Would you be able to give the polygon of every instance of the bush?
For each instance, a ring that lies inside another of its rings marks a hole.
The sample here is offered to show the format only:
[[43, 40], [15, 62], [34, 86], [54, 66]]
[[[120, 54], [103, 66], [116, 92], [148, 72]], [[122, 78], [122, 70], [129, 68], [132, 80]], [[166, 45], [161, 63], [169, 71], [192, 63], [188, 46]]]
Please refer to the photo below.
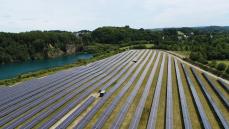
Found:
[[130, 48], [137, 49], [146, 49], [146, 46], [143, 44], [138, 44], [140, 45], [135, 45]]
[[228, 64], [226, 71], [227, 74], [229, 74], [229, 66]]
[[202, 64], [198, 62], [196, 62], [192, 60], [188, 59], [190, 58], [185, 58], [185, 62], [186, 61], [190, 63], [203, 69], [212, 73], [216, 75], [224, 78], [228, 80], [229, 78], [229, 74], [225, 74], [224, 72], [214, 69], [210, 68], [212, 67], [207, 67], [207, 66]]
[[214, 60], [208, 65], [211, 67], [216, 67], [217, 66], [217, 62]]
[[191, 52], [190, 57], [191, 60], [201, 62], [199, 63], [207, 64], [208, 63], [206, 59], [202, 53], [198, 52]]
[[217, 67], [218, 70], [220, 71], [224, 71], [226, 68], [226, 64], [223, 63], [219, 63]]

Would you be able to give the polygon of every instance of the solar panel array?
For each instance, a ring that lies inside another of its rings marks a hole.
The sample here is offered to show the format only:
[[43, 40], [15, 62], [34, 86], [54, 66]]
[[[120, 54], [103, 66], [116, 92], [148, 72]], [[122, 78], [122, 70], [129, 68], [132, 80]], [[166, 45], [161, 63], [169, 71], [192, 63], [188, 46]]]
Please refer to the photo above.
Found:
[[120, 128], [120, 126], [122, 122], [125, 117], [128, 110], [128, 109], [132, 103], [137, 94], [137, 93], [140, 88], [142, 84], [144, 79], [145, 79], [147, 73], [150, 68], [150, 67], [152, 64], [156, 54], [156, 53], [155, 51], [152, 57], [144, 70], [141, 76], [140, 77], [140, 78], [131, 94], [128, 98], [118, 114], [118, 115], [113, 123], [111, 127], [113, 129]]
[[165, 55], [163, 55], [162, 63], [161, 63], [159, 75], [157, 82], [156, 87], [154, 94], [153, 100], [151, 101], [153, 101], [151, 109], [149, 118], [148, 120], [147, 129], [154, 129], [156, 125], [157, 112], [158, 110], [160, 96], [162, 84], [163, 75], [165, 60]]
[[153, 79], [157, 68], [158, 62], [159, 64], [160, 54], [162, 53], [159, 53], [156, 60], [153, 68], [151, 72], [148, 80], [143, 92], [145, 94], [142, 94], [140, 101], [136, 109], [136, 111], [132, 119], [130, 124], [129, 129], [134, 129], [138, 128], [138, 123], [139, 125], [140, 120], [144, 107], [145, 103], [149, 93], [150, 88], [152, 84]]
[[189, 75], [189, 73], [186, 68], [184, 64], [182, 64], [182, 67], [185, 73], [185, 76], [187, 80], [189, 86], [191, 90], [192, 95], [195, 101], [196, 106], [198, 110], [201, 120], [205, 129], [210, 129], [212, 128], [208, 120], [205, 112], [202, 105], [200, 100], [198, 96], [195, 88], [193, 84]]
[[68, 118], [64, 120], [57, 128], [58, 129], [62, 129], [67, 128], [69, 124], [73, 121], [74, 121], [74, 119], [78, 116], [91, 104], [95, 101], [95, 97], [91, 97], [84, 103], [82, 104], [84, 105], [82, 105], [68, 117], [66, 117]]
[[214, 90], [218, 95], [220, 98], [222, 102], [223, 100], [223, 102], [227, 107], [229, 110], [229, 101], [227, 99], [222, 93], [215, 85], [212, 81], [205, 72], [204, 74], [203, 72], [203, 75], [209, 84]]
[[[35, 101], [32, 103], [31, 103], [21, 110], [19, 111], [15, 114], [14, 115], [14, 116], [18, 116], [17, 115], [26, 111], [32, 107], [43, 101], [43, 99], [37, 99], [37, 101]], [[61, 98], [61, 95], [65, 95], [64, 94], [68, 93], [74, 89], [72, 88], [76, 88], [75, 87], [71, 87], [71, 88], [66, 90], [66, 86], [67, 86], [66, 84], [65, 87], [60, 87], [62, 88], [58, 90], [65, 89], [65, 91], [58, 95], [60, 96], [58, 97], [56, 99], [50, 100], [48, 104], [45, 105], [49, 106], [49, 103], [55, 102], [55, 100], [59, 100], [57, 99]], [[46, 96], [44, 96], [45, 99], [49, 98], [54, 94], [56, 93], [54, 92], [52, 92], [52, 93]], [[79, 83], [81, 83], [77, 81], [81, 80], [79, 78], [76, 80], [74, 81]], [[94, 76], [97, 76], [97, 74], [93, 75], [95, 74], [91, 74]], [[45, 107], [43, 104], [42, 107]], [[70, 84], [68, 85], [70, 86], [72, 85]], [[86, 79], [88, 80], [87, 76]], [[62, 84], [61, 86], [63, 86]], [[37, 111], [39, 111], [38, 109]]]
[[[79, 101], [81, 101], [86, 97], [96, 88], [106, 81], [112, 77], [110, 76], [106, 76], [104, 79], [97, 84], [93, 86], [93, 89], [91, 89], [86, 92], [81, 96], [74, 101], [74, 102], [69, 104], [68, 106], [67, 104], [67, 108], [66, 108], [62, 111], [53, 116], [53, 118], [49, 121], [48, 121], [44, 124], [42, 126], [43, 128], [47, 128], [49, 127], [57, 121], [55, 120], [59, 120], [57, 119], [62, 117], [60, 116], [62, 116], [75, 106], [81, 102]], [[103, 77], [105, 76], [101, 76], [101, 78], [97, 79], [94, 80], [85, 84], [85, 87], [82, 89], [84, 89], [92, 85], [92, 83], [96, 81], [97, 80], [101, 79]], [[119, 68], [114, 71], [113, 72], [112, 74], [116, 74], [117, 72], [117, 70], [118, 70], [125, 65], [125, 63], [121, 65], [120, 68]], [[81, 89], [77, 89], [79, 90], [77, 92], [83, 91]], [[133, 58], [131, 58], [127, 60], [127, 61], [129, 60]], [[110, 70], [112, 70], [111, 68]], [[47, 114], [46, 112], [45, 114]]]
[[[51, 83], [51, 85], [46, 84], [46, 86], [41, 88], [38, 88], [38, 90], [34, 89], [30, 89], [30, 90], [29, 94], [23, 90], [24, 89], [20, 87], [23, 91], [22, 93], [24, 94], [21, 95], [17, 93], [17, 97], [13, 96], [14, 98], [13, 98], [7, 101], [10, 101], [8, 102], [4, 102], [8, 104], [5, 104], [3, 103], [5, 107], [11, 104], [11, 105], [15, 104], [11, 101], [13, 100], [15, 101], [17, 100], [17, 102], [24, 99], [32, 96], [37, 93], [42, 92], [44, 90], [49, 89], [47, 88], [52, 87], [61, 82], [64, 80], [72, 79], [68, 81], [70, 82], [74, 79], [78, 77], [78, 76], [75, 75], [79, 74], [79, 71], [75, 71], [73, 75], [71, 74], [69, 77], [65, 78], [65, 76], [61, 75], [62, 76], [60, 80], [56, 81], [54, 82], [56, 83]], [[83, 69], [85, 70], [80, 70], [81, 74], [84, 74], [92, 72], [93, 70], [97, 70], [95, 69]], [[39, 83], [39, 84], [36, 85], [41, 86], [43, 85]], [[50, 82], [46, 80], [45, 80], [45, 82]], [[90, 70], [89, 72], [85, 72], [89, 70]], [[75, 78], [71, 78], [75, 76], [76, 76]], [[52, 78], [50, 81], [52, 82]], [[35, 90], [32, 92], [30, 91]], [[17, 91], [19, 90], [18, 88]], [[15, 100], [13, 99], [17, 99]], [[22, 96], [24, 97], [21, 97]]]
[[[157, 50], [130, 50], [89, 64], [85, 66], [76, 67], [53, 74], [46, 77], [35, 79], [21, 83], [11, 87], [0, 87], [0, 128], [7, 129], [18, 128], [23, 129], [40, 128], [44, 129], [53, 128], [63, 129], [64, 128], [72, 128], [76, 129], [91, 128], [97, 129], [106, 128], [118, 129], [119, 128], [127, 128], [131, 129], [144, 128], [150, 129], [159, 128], [163, 128], [170, 129], [178, 127], [175, 114], [176, 109], [181, 110], [180, 114], [181, 124], [178, 128], [188, 128], [186, 129], [196, 128], [195, 122], [199, 122], [202, 128], [209, 129], [217, 127], [211, 123], [213, 119], [209, 117], [209, 113], [216, 117], [220, 128], [228, 129], [228, 107], [229, 89], [227, 81], [219, 78], [210, 78], [207, 72], [197, 70], [183, 61], [165, 52]], [[99, 97], [98, 90], [104, 90], [106, 91], [103, 97]], [[209, 106], [213, 112], [206, 111], [205, 106]], [[197, 120], [193, 119], [192, 113], [196, 113]], [[196, 112], [191, 112], [192, 103]], [[175, 107], [177, 101], [181, 107]], [[161, 116], [161, 112], [164, 112], [164, 117]], [[177, 87], [178, 93], [173, 89]], [[221, 101], [217, 102], [216, 97]], [[209, 92], [210, 88], [214, 92]], [[198, 82], [196, 86], [194, 82]], [[163, 124], [158, 124], [162, 121]], [[191, 96], [192, 102], [190, 101]]]
[[167, 65], [168, 72], [167, 79], [168, 77], [167, 82], [167, 88], [166, 103], [166, 129], [173, 129], [173, 97], [172, 92], [173, 94], [172, 89], [172, 74], [171, 70], [172, 72], [171, 68], [172, 68], [171, 64], [172, 60], [171, 62], [171, 57], [169, 54], [168, 59], [168, 67]]
[[219, 109], [218, 107], [211, 96], [208, 92], [206, 88], [204, 87], [206, 87], [195, 70], [196, 69], [192, 68], [191, 69], [195, 77], [201, 88], [204, 93], [205, 96], [210, 104], [210, 105], [214, 111], [216, 115], [217, 116], [219, 121], [221, 124], [223, 128], [228, 129], [229, 127], [228, 122], [224, 117], [222, 113]]
[[[131, 78], [128, 82], [122, 89], [120, 93], [116, 96], [114, 100], [109, 106], [101, 115], [98, 119], [93, 128], [95, 129], [102, 128], [102, 127], [104, 124], [104, 123], [109, 115], [113, 112], [112, 111], [120, 100], [130, 87], [134, 82], [134, 81], [137, 77], [140, 72], [147, 61], [149, 59], [150, 55], [149, 53], [146, 58], [140, 65], [136, 71], [134, 73]], [[140, 77], [140, 81], [141, 81], [145, 78], [144, 77], [143, 75], [141, 79]]]
[[216, 80], [218, 81], [221, 86], [225, 89], [228, 94], [229, 92], [229, 85], [221, 79]]
[[192, 127], [189, 113], [187, 103], [185, 94], [181, 78], [179, 67], [176, 58], [175, 60], [175, 64], [176, 76], [178, 84], [179, 95], [181, 103], [182, 114], [185, 128], [188, 129], [192, 129]]
[[[134, 66], [129, 69], [128, 73], [124, 76], [126, 77], [121, 78], [121, 80], [113, 86], [113, 88], [109, 90], [109, 92], [98, 102], [90, 112], [88, 112], [88, 114], [78, 123], [74, 129], [80, 129], [84, 128], [87, 124], [92, 118], [94, 115], [100, 108], [108, 99], [121, 85], [130, 75], [132, 73], [139, 63], [135, 64], [134, 65]], [[140, 62], [146, 54], [146, 52], [145, 52], [142, 57], [138, 62]]]
[[[70, 94], [67, 94], [73, 90], [75, 90], [79, 86], [82, 84], [77, 84], [79, 85], [73, 86], [69, 89], [63, 91], [54, 98], [53, 98], [48, 101], [47, 101], [42, 105], [38, 107], [28, 114], [22, 117], [9, 126], [9, 128], [13, 128], [17, 126], [26, 119], [28, 119], [37, 113], [49, 106], [55, 102], [60, 99], [64, 96], [65, 96], [62, 101], [50, 107], [50, 111], [49, 109], [48, 112], [44, 112], [37, 117], [31, 122], [27, 123], [29, 124], [24, 128], [34, 126], [34, 124], [35, 124], [41, 120], [45, 117], [50, 113], [64, 104], [69, 100], [79, 93], [79, 92], [83, 90], [82, 87], [80, 91], [79, 88], [77, 91]], [[16, 112], [17, 113], [13, 115], [13, 117], [19, 113], [23, 112], [22, 111], [21, 109], [20, 111]], [[85, 82], [86, 82], [92, 79], [87, 77]], [[79, 83], [81, 82], [77, 80], [74, 80]], [[95, 76], [97, 76], [96, 74]], [[94, 81], [93, 79], [92, 81]], [[39, 100], [40, 102], [40, 99]]]

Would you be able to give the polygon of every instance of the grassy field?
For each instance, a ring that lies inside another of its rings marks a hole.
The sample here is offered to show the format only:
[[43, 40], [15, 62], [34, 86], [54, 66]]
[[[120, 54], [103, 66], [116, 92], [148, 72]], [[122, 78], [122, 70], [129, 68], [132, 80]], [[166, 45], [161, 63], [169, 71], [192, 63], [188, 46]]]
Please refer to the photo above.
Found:
[[[162, 63], [162, 57], [164, 53], [166, 55], [161, 87], [160, 96], [157, 114], [155, 127], [158, 129], [165, 128], [166, 122], [166, 97], [167, 85], [168, 63], [168, 53], [162, 52], [160, 56], [158, 56], [159, 51], [151, 50], [145, 50], [146, 54], [140, 63], [138, 58], [136, 67], [123, 83], [110, 95], [104, 103], [87, 122], [85, 128], [92, 128], [99, 119], [103, 114], [104, 112], [120, 94], [122, 90], [126, 87], [128, 83], [143, 61], [146, 60], [146, 63], [143, 66], [140, 72], [136, 73], [136, 78], [121, 98], [116, 104], [113, 110], [109, 111], [111, 112], [103, 124], [103, 129], [111, 128], [111, 126], [129, 97], [133, 91], [147, 65], [152, 57], [154, 52], [156, 52], [155, 58], [150, 66], [142, 83], [141, 86], [129, 107], [124, 119], [120, 124], [120, 128], [123, 129], [129, 128], [130, 125], [136, 111], [136, 109], [141, 99], [141, 96], [145, 94], [144, 91], [151, 72], [155, 64], [157, 57], [159, 60], [158, 65], [155, 72], [152, 83], [150, 87], [149, 93], [146, 99], [145, 105], [140, 105], [143, 107], [143, 111], [140, 117], [140, 120], [137, 128], [142, 129], [147, 128], [150, 113], [158, 80], [160, 68]], [[180, 72], [188, 109], [192, 127], [194, 129], [204, 128], [202, 122], [196, 103], [191, 90], [185, 77], [184, 71], [181, 65], [183, 62], [178, 60], [178, 67]], [[172, 79], [170, 83], [172, 84], [173, 116], [172, 118], [173, 122], [173, 128], [178, 129], [184, 128], [182, 112], [177, 81], [174, 61], [176, 57], [172, 56], [172, 64], [171, 69], [172, 75]], [[191, 71], [191, 66], [187, 64], [184, 64], [189, 72], [189, 75], [202, 105], [207, 118], [212, 128], [217, 129], [223, 128], [218, 119], [203, 91]], [[204, 86], [208, 92], [225, 119], [229, 121], [228, 109], [227, 108], [220, 99], [220, 98], [203, 76], [201, 71], [196, 69], [198, 75], [203, 82]], [[52, 116], [66, 108], [67, 104], [71, 104], [73, 102], [82, 95], [86, 94], [86, 91], [93, 88], [97, 84], [102, 80], [98, 80], [92, 84], [81, 92], [70, 99], [65, 104], [61, 106], [51, 114], [47, 117], [34, 126], [34, 128], [38, 128], [48, 120], [52, 118]], [[88, 113], [100, 102], [103, 102], [101, 97], [96, 97], [96, 101], [89, 106], [86, 110], [81, 113], [78, 117], [74, 118], [74, 121], [70, 124], [68, 128], [72, 128], [78, 124], [80, 124], [83, 118], [89, 115]], [[18, 128], [26, 123], [30, 122], [40, 114], [45, 112], [51, 107], [55, 104], [57, 104], [63, 100], [63, 97], [46, 108], [24, 122], [17, 127]], [[209, 76], [209, 77], [213, 82], [218, 90], [222, 92], [228, 101], [229, 96], [226, 90], [218, 83], [216, 78]], [[4, 125], [4, 127], [13, 123], [19, 118], [31, 112], [43, 104], [48, 100], [46, 100], [39, 105], [30, 109], [26, 112], [18, 116], [11, 121]], [[115, 85], [123, 79], [127, 72], [125, 72], [106, 89], [106, 92], [109, 93], [113, 89]], [[98, 95], [98, 90], [102, 88], [105, 84], [112, 80], [111, 78], [105, 82], [98, 87], [86, 97], [84, 99], [81, 104], [91, 95]], [[95, 79], [91, 79], [81, 85], [80, 87], [86, 86], [86, 83], [89, 83]], [[69, 94], [76, 92], [80, 88], [77, 88], [68, 93]], [[134, 66], [134, 62], [130, 61], [131, 64], [129, 69]], [[148, 54], [150, 59], [145, 60]], [[57, 96], [58, 94], [48, 99], [49, 100]], [[144, 50], [134, 50], [139, 52]], [[115, 74], [116, 76], [122, 69]], [[8, 116], [4, 116], [0, 121], [6, 117]], [[153, 52], [149, 55], [149, 51]], [[114, 68], [114, 66], [110, 66], [110, 68]], [[142, 53], [140, 57], [144, 54]], [[26, 105], [21, 106], [25, 107]], [[71, 84], [73, 87], [75, 86]]]
[[154, 44], [137, 44], [135, 45], [127, 46], [119, 48], [121, 50], [127, 50], [135, 48], [137, 49], [138, 47], [142, 49], [144, 48], [145, 49], [152, 49], [154, 46]]
[[[222, 63], [227, 64], [225, 65], [229, 65], [229, 60], [216, 60], [216, 62], [217, 64]], [[209, 61], [210, 64], [212, 61]]]
[[[218, 65], [218, 64], [222, 63], [226, 65], [227, 66], [229, 66], [229, 60], [215, 60], [216, 62], [216, 66], [215, 67], [219, 66]], [[208, 64], [210, 64], [214, 61], [208, 61]]]
[[189, 57], [191, 53], [191, 51], [171, 51], [183, 57], [188, 58], [189, 58]]

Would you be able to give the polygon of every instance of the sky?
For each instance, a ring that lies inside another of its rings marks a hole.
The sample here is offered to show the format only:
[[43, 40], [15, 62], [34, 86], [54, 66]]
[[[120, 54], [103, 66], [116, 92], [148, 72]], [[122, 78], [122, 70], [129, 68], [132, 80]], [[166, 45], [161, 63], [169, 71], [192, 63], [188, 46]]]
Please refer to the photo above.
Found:
[[106, 26], [123, 26], [128, 25], [133, 28], [143, 28], [148, 29], [170, 27], [179, 27], [208, 26], [210, 25], [229, 26], [229, 0], [0, 0], [0, 31], [9, 32], [21, 32], [35, 30], [56, 30], [77, 31], [85, 29], [89, 30], [93, 30], [99, 27]]

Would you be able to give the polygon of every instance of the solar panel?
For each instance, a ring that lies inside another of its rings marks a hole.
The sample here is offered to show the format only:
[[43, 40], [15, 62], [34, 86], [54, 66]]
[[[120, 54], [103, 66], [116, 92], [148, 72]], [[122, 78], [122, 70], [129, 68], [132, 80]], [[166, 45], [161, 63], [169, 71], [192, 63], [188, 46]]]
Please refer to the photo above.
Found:
[[163, 54], [162, 62], [161, 65], [159, 73], [159, 76], [157, 82], [155, 91], [154, 96], [152, 102], [152, 104], [149, 118], [147, 124], [147, 129], [154, 129], [156, 125], [157, 115], [158, 108], [159, 104], [160, 96], [161, 89], [163, 77], [164, 68], [165, 60], [165, 54]]
[[[25, 114], [24, 118], [19, 118], [18, 122], [19, 121], [21, 120], [19, 119], [25, 119], [25, 118], [27, 119], [33, 115], [34, 114], [42, 110], [46, 107], [50, 105], [52, 103], [59, 99], [64, 95], [68, 93], [74, 89], [67, 89], [69, 90], [65, 90], [64, 92], [60, 92], [62, 93], [57, 95], [59, 96], [57, 96], [51, 100], [50, 100], [37, 109], [32, 111], [32, 113], [27, 115], [27, 117]], [[15, 112], [17, 113], [12, 115], [14, 116], [10, 116], [6, 118], [4, 118], [4, 120], [0, 122], [0, 126], [3, 122], [3, 124], [10, 120], [11, 120], [20, 113], [24, 112], [28, 110], [28, 107], [27, 107], [25, 108], [23, 109], [25, 110], [20, 110], [17, 112]], [[10, 127], [14, 127], [12, 126], [17, 124], [17, 122], [16, 122]], [[91, 78], [85, 78], [88, 80]], [[76, 88], [78, 87], [74, 87], [72, 88]], [[79, 89], [78, 93], [80, 91]]]
[[[86, 84], [84, 87], [81, 87], [78, 89], [72, 94], [67, 95], [65, 98], [65, 99], [58, 103], [48, 109], [48, 111], [42, 113], [37, 117], [24, 126], [22, 127], [25, 128], [30, 128], [34, 126], [36, 124], [41, 120], [48, 116], [49, 114], [53, 112], [58, 108], [64, 104], [69, 100], [79, 93], [83, 91], [83, 90], [87, 88], [97, 81], [101, 79], [102, 77], [106, 76], [105, 74], [99, 78], [95, 79], [94, 79]], [[87, 97], [84, 95], [88, 95], [89, 94], [84, 94], [83, 98], [81, 95], [77, 100], [74, 101], [74, 105], [75, 105], [82, 101], [84, 97]], [[51, 104], [50, 102], [46, 107]], [[52, 119], [55, 120], [57, 119]], [[121, 63], [120, 61], [119, 63]], [[112, 70], [111, 68], [110, 70]], [[88, 80], [90, 80], [89, 78]], [[58, 117], [58, 114], [57, 115]]]
[[189, 75], [189, 73], [183, 63], [182, 66], [182, 67], [185, 73], [185, 76], [189, 86], [191, 90], [192, 95], [194, 99], [196, 106], [198, 110], [198, 112], [202, 121], [201, 123], [202, 123], [205, 129], [210, 129], [212, 128], [208, 120], [203, 107], [199, 98], [196, 91], [194, 86]]
[[208, 92], [206, 88], [205, 87], [204, 83], [202, 81], [199, 76], [194, 69], [195, 68], [191, 68], [193, 74], [201, 88], [206, 98], [210, 104], [210, 105], [214, 111], [214, 112], [217, 117], [223, 128], [228, 129], [229, 127], [227, 120], [226, 120], [217, 106], [211, 96]]
[[227, 108], [229, 109], [229, 102], [223, 94], [216, 86], [208, 76], [206, 73], [202, 73], [204, 77], [207, 81], [209, 84], [213, 89], [219, 97], [220, 99]]
[[[41, 94], [36, 94], [36, 96], [33, 96], [28, 99], [27, 99], [18, 105], [15, 105], [15, 102], [12, 102], [7, 104], [0, 108], [1, 110], [1, 116], [3, 116], [8, 113], [12, 111], [13, 111], [19, 107], [21, 107], [21, 106], [26, 104], [34, 100], [38, 99], [37, 97], [46, 95], [47, 94], [50, 92], [52, 92], [56, 90], [57, 88], [61, 88], [63, 91], [63, 86], [70, 85], [69, 83], [72, 83], [73, 84], [80, 81], [85, 78], [89, 77], [90, 74], [91, 74], [95, 73], [94, 77], [95, 76], [97, 76], [102, 73], [98, 71], [104, 69], [104, 67], [106, 67], [110, 64], [108, 64], [103, 67], [99, 68], [101, 69], [93, 70], [93, 69], [87, 72], [83, 72], [85, 73], [82, 75], [81, 74], [78, 76], [76, 76], [76, 77], [66, 81], [63, 83], [59, 83], [58, 86], [52, 87], [44, 92], [39, 93]], [[6, 107], [8, 111], [4, 111], [3, 109], [5, 109]], [[89, 76], [88, 74], [88, 76], [82, 76], [85, 75], [87, 75], [89, 72]], [[113, 64], [117, 62], [115, 62], [111, 63]], [[22, 97], [25, 98], [26, 98], [26, 96]], [[119, 60], [116, 61], [118, 62]], [[79, 78], [80, 77], [82, 78]], [[14, 106], [11, 106], [12, 105]], [[9, 107], [11, 108], [8, 108]]]
[[167, 88], [166, 103], [166, 129], [173, 129], [173, 97], [172, 92], [173, 94], [172, 89], [172, 74], [171, 70], [172, 72], [171, 59], [171, 55], [169, 55], [168, 58], [168, 64], [167, 69], [168, 67], [167, 83]]
[[95, 129], [97, 129], [102, 128], [102, 127], [107, 119], [108, 119], [109, 116], [112, 112], [120, 100], [127, 91], [131, 86], [134, 82], [137, 77], [145, 64], [148, 60], [150, 56], [151, 52], [147, 55], [147, 56], [145, 60], [141, 63], [137, 70], [136, 70], [131, 78], [128, 82], [122, 89], [120, 93], [119, 93], [117, 97], [115, 97], [115, 98], [105, 111], [104, 111], [98, 119], [94, 126], [92, 127]]
[[[61, 88], [56, 90], [56, 88], [54, 86], [49, 92], [49, 90], [48, 90], [45, 92], [40, 94], [44, 94], [39, 96], [42, 96], [44, 96], [43, 98], [44, 99], [39, 98], [40, 100], [38, 101], [41, 102], [46, 99], [47, 99], [53, 95], [57, 94], [56, 93], [61, 91], [72, 85], [73, 84], [68, 84], [69, 83], [71, 83], [70, 82], [66, 83], [67, 84], [69, 85], [64, 85], [60, 83], [58, 87], [59, 87]], [[31, 102], [31, 100], [34, 100], [39, 99], [34, 97], [36, 96], [34, 96], [30, 98], [17, 105], [13, 105], [12, 107], [8, 108], [5, 110], [1, 111], [1, 116], [3, 116], [11, 112], [12, 111], [13, 111], [19, 107], [21, 107], [21, 106], [26, 104], [27, 103]], [[91, 76], [83, 76], [84, 78], [77, 78], [76, 80], [72, 80], [74, 81], [73, 85], [76, 81], [77, 83], [77, 85], [81, 85], [82, 83], [79, 84], [80, 81], [81, 83], [82, 79], [86, 80], [85, 79], [85, 77], [88, 81], [88, 79], [92, 79], [94, 77], [99, 76], [97, 75], [101, 74], [101, 72], [99, 72], [95, 74], [90, 77]], [[27, 107], [29, 106], [25, 107], [28, 109], [31, 108], [32, 107], [33, 107], [32, 104], [29, 104], [32, 106]], [[48, 93], [50, 92], [52, 94], [50, 95]], [[49, 96], [45, 96], [44, 95], [46, 95], [47, 93], [48, 95]], [[52, 89], [54, 88], [54, 89], [53, 91]], [[54, 90], [55, 90], [55, 92], [53, 92]], [[85, 82], [84, 80], [83, 83]], [[102, 67], [101, 69], [103, 69]], [[91, 72], [90, 74], [92, 74]]]
[[137, 94], [139, 89], [140, 89], [141, 86], [144, 79], [145, 78], [148, 71], [151, 65], [152, 64], [156, 54], [156, 53], [155, 51], [153, 55], [143, 72], [133, 91], [132, 91], [130, 95], [123, 106], [122, 106], [121, 110], [118, 114], [111, 127], [113, 129], [120, 128], [120, 126], [123, 120], [124, 119], [129, 108]]
[[149, 93], [150, 88], [152, 84], [153, 79], [157, 68], [161, 53], [159, 53], [155, 62], [153, 68], [151, 72], [148, 80], [143, 92], [145, 94], [142, 94], [139, 104], [138, 104], [135, 112], [130, 124], [129, 129], [136, 129], [138, 126], [143, 110], [147, 97]]
[[[137, 65], [139, 63], [135, 63], [128, 71], [125, 75], [125, 76], [120, 79], [110, 90], [105, 96], [101, 98], [99, 102], [95, 105], [93, 109], [89, 111], [85, 117], [73, 128], [75, 129], [81, 129], [85, 127], [86, 125], [91, 119], [94, 115], [104, 103], [115, 90], [116, 92], [116, 89], [120, 87], [123, 82], [128, 78]], [[143, 57], [144, 57], [146, 53], [144, 53]], [[140, 55], [136, 56], [139, 57], [139, 56]]]
[[[57, 118], [59, 118], [65, 114], [65, 112], [67, 112], [76, 105], [80, 102], [92, 92], [103, 83], [107, 81], [107, 80], [112, 77], [113, 76], [107, 76], [100, 81], [100, 82], [93, 86], [93, 88], [88, 90], [81, 95], [80, 96], [80, 97], [75, 100], [74, 101], [74, 102], [69, 105], [72, 105], [68, 108], [65, 108], [64, 110], [59, 113], [58, 113], [51, 118], [51, 119], [41, 126], [43, 128], [48, 128], [58, 120]], [[101, 79], [96, 79], [98, 80], [95, 80], [91, 82], [90, 82], [87, 84], [84, 85], [87, 86], [81, 89], [78, 89], [77, 92], [80, 92], [86, 88], [90, 86], [97, 81]], [[119, 70], [118, 70], [114, 72], [112, 72], [112, 74], [116, 74]], [[124, 62], [123, 66], [120, 66], [120, 68], [126, 65], [125, 64]], [[109, 77], [108, 79], [107, 77]]]
[[182, 112], [183, 119], [184, 125], [186, 129], [192, 129], [191, 121], [190, 118], [188, 108], [184, 91], [182, 82], [180, 72], [176, 58], [174, 58], [175, 62], [175, 67], [176, 75], [178, 86], [180, 100]]
[[229, 92], [229, 85], [227, 83], [220, 79], [217, 80], [222, 87], [227, 91], [228, 94]]
[[[14, 98], [7, 98], [6, 100], [6, 97], [3, 103], [1, 100], [1, 104], [4, 104], [8, 102], [9, 101], [11, 101], [16, 98], [19, 98], [18, 94], [19, 96], [20, 92], [17, 92], [17, 96], [15, 96], [15, 93], [12, 97]], [[27, 88], [25, 89], [24, 87], [17, 87], [13, 89], [18, 89], [15, 91], [17, 91], [21, 90], [17, 88], [22, 88], [21, 91], [22, 89], [23, 93], [21, 96], [23, 96], [27, 94], [28, 93], [24, 93], [26, 90], [27, 89], [33, 90], [33, 89], [37, 87], [33, 86], [35, 85], [31, 86], [31, 88]], [[50, 79], [48, 80], [51, 80], [51, 83], [47, 83], [46, 84], [47, 80], [43, 82], [45, 82], [45, 84], [39, 84], [38, 86], [46, 85], [50, 84], [54, 82], [57, 83], [56, 80]], [[61, 78], [62, 81], [63, 80], [65, 79], [64, 76], [59, 76], [59, 79]], [[89, 70], [87, 69], [81, 69], [80, 68], [81, 72], [83, 72], [85, 71], [86, 70]], [[77, 73], [77, 71], [75, 71], [74, 74], [75, 76]], [[118, 59], [118, 56], [116, 56], [114, 57]], [[31, 84], [36, 84], [37, 83], [33, 83]], [[93, 63], [96, 64], [96, 63], [97, 62]], [[121, 56], [120, 54], [119, 56]], [[109, 57], [108, 59], [110, 59]], [[57, 80], [59, 81], [61, 81], [59, 80]], [[32, 83], [28, 83], [30, 84]], [[81, 70], [84, 70], [83, 71]]]
[[91, 97], [84, 103], [76, 110], [69, 116], [59, 125], [58, 125], [56, 129], [63, 129], [68, 127], [71, 123], [72, 122], [73, 122], [75, 118], [79, 116], [85, 109], [86, 111], [86, 108], [89, 108], [87, 107], [95, 101], [95, 97]]

